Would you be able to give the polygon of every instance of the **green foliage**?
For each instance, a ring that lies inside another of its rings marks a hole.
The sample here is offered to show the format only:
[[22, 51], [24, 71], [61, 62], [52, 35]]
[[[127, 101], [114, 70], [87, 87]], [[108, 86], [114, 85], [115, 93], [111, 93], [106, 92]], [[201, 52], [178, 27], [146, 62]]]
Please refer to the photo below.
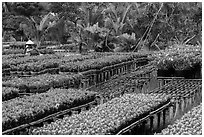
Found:
[[2, 130], [4, 130], [16, 127], [22, 124], [24, 124], [37, 120], [41, 118], [60, 111], [68, 109], [88, 103], [96, 98], [95, 97], [95, 93], [81, 90], [69, 89], [51, 89], [51, 90], [45, 93], [37, 94], [31, 95], [33, 96], [25, 96], [21, 98], [17, 98], [3, 102], [2, 105]]
[[18, 97], [19, 90], [15, 88], [9, 87], [2, 87], [2, 101], [5, 101], [13, 98]]
[[76, 19], [76, 18], [80, 16], [80, 12], [79, 7], [81, 4], [80, 2], [50, 2], [50, 5], [49, 9], [51, 12], [58, 13], [60, 18], [63, 17], [67, 18], [66, 19], [74, 22]]
[[162, 130], [161, 133], [157, 133], [156, 135], [202, 135], [202, 102], [201, 104], [195, 107], [191, 110], [182, 116], [181, 119], [176, 120], [174, 124], [170, 125], [168, 125], [168, 127]]
[[172, 45], [174, 46], [170, 46], [169, 49], [164, 50], [160, 52], [156, 53], [152, 55], [155, 59], [154, 61], [159, 69], [162, 70], [167, 70], [171, 69], [178, 70], [191, 70], [196, 66], [202, 67], [202, 59], [201, 54], [202, 56], [201, 50], [201, 46], [183, 45]]
[[[22, 3], [16, 2], [2, 2], [3, 20], [3, 31], [12, 31], [14, 37], [17, 38], [16, 35], [21, 35], [25, 40], [25, 36], [30, 37], [40, 37], [43, 35], [43, 40], [55, 40], [65, 44], [69, 38], [80, 48], [85, 47], [90, 47], [94, 48], [99, 47], [106, 48], [111, 52], [111, 44], [113, 48], [122, 47], [125, 51], [129, 51], [129, 47], [125, 48], [127, 44], [127, 40], [119, 40], [120, 36], [127, 33], [129, 35], [135, 34], [135, 41], [130, 44], [135, 47], [131, 50], [137, 50], [143, 47], [147, 47], [149, 49], [161, 49], [169, 46], [169, 42], [172, 42], [184, 44], [202, 44], [201, 36], [202, 26], [202, 3], [196, 2], [184, 2], [182, 3], [176, 2], [117, 2], [113, 3], [89, 2], [45, 2]], [[45, 29], [49, 26], [43, 25], [43, 20], [40, 29], [41, 32], [37, 32], [33, 34], [29, 33], [35, 28], [30, 25], [21, 24], [23, 19], [16, 19], [15, 17], [20, 15], [35, 21], [34, 26], [40, 25], [41, 18], [49, 12], [54, 12], [57, 18], [55, 21], [55, 26], [53, 20], [49, 21], [54, 26], [45, 34], [47, 35], [42, 34], [43, 27]], [[91, 30], [98, 24], [98, 30]], [[26, 28], [26, 31], [22, 32], [22, 28]]]
[[35, 135], [51, 135], [55, 134], [62, 135], [112, 135], [117, 134], [120, 130], [136, 121], [139, 117], [143, 117], [153, 110], [157, 109], [160, 105], [168, 101], [170, 97], [163, 94], [150, 94], [152, 95], [144, 94], [126, 94], [121, 97], [116, 98], [87, 111], [81, 113], [76, 115], [72, 115], [71, 117], [65, 117], [64, 119], [56, 121], [48, 125], [43, 126], [32, 130], [31, 133]]

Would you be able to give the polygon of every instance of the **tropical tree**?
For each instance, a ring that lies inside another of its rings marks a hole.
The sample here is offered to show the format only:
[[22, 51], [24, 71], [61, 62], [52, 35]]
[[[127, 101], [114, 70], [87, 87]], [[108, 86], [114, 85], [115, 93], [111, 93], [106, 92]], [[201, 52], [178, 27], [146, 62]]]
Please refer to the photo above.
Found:
[[97, 24], [100, 26], [103, 26], [103, 16], [102, 12], [104, 8], [105, 5], [102, 3], [81, 3], [81, 6], [80, 4], [79, 8], [81, 14], [73, 21], [69, 20], [66, 21], [68, 25], [69, 27], [70, 25], [70, 31], [72, 39], [79, 48], [79, 51], [81, 54], [82, 50], [82, 46], [88, 46], [94, 47], [94, 45], [91, 45], [97, 41], [95, 36], [96, 32], [91, 31], [91, 27], [92, 27]]
[[39, 18], [31, 16], [30, 17], [20, 16], [16, 16], [16, 19], [21, 19], [22, 21], [20, 25], [20, 27], [27, 35], [29, 39], [34, 38], [37, 44], [37, 47], [39, 47], [41, 42], [46, 35], [51, 29], [56, 28], [57, 24], [63, 22], [63, 18], [61, 19], [60, 20], [57, 16], [50, 12], [51, 13], [45, 14], [47, 15], [42, 16], [40, 22], [39, 20], [38, 22]]
[[[122, 34], [122, 31], [124, 26], [126, 22], [127, 14], [129, 11], [132, 5], [133, 4], [127, 3], [122, 3], [123, 5], [119, 7], [120, 6], [116, 7], [113, 3], [110, 3], [107, 8], [108, 9], [104, 9], [103, 12], [105, 15], [105, 27], [111, 29], [109, 30], [114, 32], [113, 33], [117, 36]], [[118, 9], [122, 10], [122, 13], [118, 14], [119, 10]]]
[[[136, 51], [144, 47], [151, 48], [161, 49], [173, 43], [189, 44], [188, 43], [201, 45], [202, 19], [202, 3], [196, 2], [139, 2], [130, 3], [126, 2], [107, 3], [95, 2], [59, 2], [55, 3], [47, 2], [29, 2], [25, 3], [19, 2], [2, 2], [2, 27], [3, 29], [2, 34], [13, 36], [19, 40], [18, 35], [26, 34], [27, 37], [36, 39], [39, 47], [41, 41], [45, 39], [53, 39], [63, 43], [67, 42], [65, 37], [70, 35], [80, 50], [83, 45], [92, 45], [93, 48], [97, 45], [102, 48], [107, 48], [108, 50], [112, 50], [111, 45], [122, 47], [121, 49], [129, 51]], [[6, 30], [10, 33], [5, 33]]]
[[[140, 41], [137, 45], [135, 49], [139, 48], [140, 47], [145, 46], [149, 48], [153, 47], [158, 47], [158, 49], [173, 44], [168, 42], [170, 42], [174, 41], [177, 43], [187, 43], [191, 41], [201, 32], [201, 24], [200, 26], [201, 20], [201, 13], [202, 15], [201, 8], [202, 8], [201, 3], [195, 3], [197, 2], [189, 3], [188, 2], [182, 3], [178, 3], [174, 2], [174, 3], [143, 3], [140, 5], [147, 5], [142, 7], [146, 8], [144, 13], [141, 17], [137, 18], [138, 24], [133, 24], [142, 30], [142, 36], [140, 36]], [[139, 32], [139, 29], [137, 29], [137, 32]], [[141, 8], [139, 5], [139, 9]], [[146, 41], [146, 43], [144, 42], [142, 41]]]
[[75, 20], [79, 17], [80, 17], [81, 12], [79, 8], [81, 6], [81, 2], [50, 2], [49, 5], [50, 3], [49, 7], [49, 11], [54, 13], [58, 14], [59, 18], [60, 18], [64, 17], [66, 21], [67, 20], [70, 21], [75, 22]]
[[[44, 5], [43, 7], [43, 3], [35, 2], [3, 2], [2, 5], [2, 25], [3, 33], [6, 31], [12, 31], [13, 34], [12, 35], [19, 40], [19, 37], [22, 37], [20, 38], [21, 40], [23, 35], [24, 36], [23, 30], [20, 27], [22, 22], [26, 22], [28, 18], [30, 20], [32, 19], [29, 17], [35, 17], [35, 19], [37, 19], [36, 17], [43, 16], [41, 15], [47, 14], [47, 7], [46, 9]], [[24, 20], [26, 21], [23, 21]]]
[[[115, 46], [112, 45], [115, 45], [117, 42], [117, 36], [122, 35], [123, 26], [124, 26], [126, 22], [125, 22], [127, 15], [127, 14], [131, 7], [131, 4], [127, 3], [120, 3], [119, 5], [111, 3], [107, 3], [103, 6], [103, 10], [100, 10], [98, 17], [100, 17], [97, 25], [95, 21], [95, 25], [92, 24], [92, 28], [87, 28], [87, 30], [90, 30], [94, 36], [95, 37], [97, 37], [102, 40], [97, 40], [97, 39], [95, 40], [100, 42], [96, 43], [103, 49], [108, 49], [104, 51], [112, 51]], [[92, 31], [94, 30], [95, 27], [96, 32]], [[122, 5], [120, 4], [126, 4], [124, 5], [120, 6]], [[122, 8], [122, 12], [121, 10]]]

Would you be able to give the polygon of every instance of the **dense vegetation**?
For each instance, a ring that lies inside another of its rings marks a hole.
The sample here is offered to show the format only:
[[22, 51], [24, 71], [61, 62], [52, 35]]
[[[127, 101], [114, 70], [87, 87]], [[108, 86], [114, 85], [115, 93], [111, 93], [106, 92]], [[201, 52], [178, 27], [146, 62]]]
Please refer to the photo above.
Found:
[[46, 2], [23, 3], [15, 2], [2, 2], [2, 9], [3, 37], [3, 41], [25, 41], [29, 39], [36, 41], [37, 45], [40, 46], [46, 43], [46, 41], [51, 41], [55, 43], [64, 44], [66, 43], [70, 46], [77, 46], [81, 52], [82, 47], [99, 51], [135, 51], [144, 47], [151, 49], [161, 49], [175, 43], [194, 44], [192, 45], [201, 44], [202, 4], [195, 2], [188, 3], [188, 2], [183, 3], [175, 2], [166, 2], [160, 3], [156, 2], [152, 3], [138, 2], [132, 3], [128, 2], [106, 3], [88, 2], [66, 3], [60, 2], [56, 3]]
[[31, 96], [27, 96], [20, 98], [16, 98], [6, 101], [2, 102], [2, 120], [3, 130], [4, 130], [18, 126], [22, 124], [23, 124], [37, 120], [41, 118], [57, 112], [63, 110], [67, 109], [87, 103], [94, 100], [95, 96], [95, 92], [89, 92], [80, 90], [68, 89], [53, 89], [45, 93], [37, 94]]
[[160, 135], [202, 135], [202, 102], [201, 104], [195, 107], [190, 111], [183, 116], [182, 117], [182, 118], [178, 120], [172, 125], [170, 125], [166, 128], [161, 131], [162, 132], [157, 134]]
[[74, 115], [71, 117], [66, 117], [63, 119], [52, 123], [43, 127], [34, 129], [32, 132], [33, 134], [56, 135], [106, 135], [115, 134], [121, 130], [119, 129], [121, 129], [127, 125], [139, 119], [139, 117], [146, 116], [150, 112], [153, 110], [157, 109], [160, 105], [165, 103], [169, 100], [170, 96], [166, 96], [165, 94], [153, 94], [149, 95], [143, 94], [127, 94], [119, 98], [115, 98], [112, 100], [96, 107], [87, 112], [83, 112], [78, 115]]

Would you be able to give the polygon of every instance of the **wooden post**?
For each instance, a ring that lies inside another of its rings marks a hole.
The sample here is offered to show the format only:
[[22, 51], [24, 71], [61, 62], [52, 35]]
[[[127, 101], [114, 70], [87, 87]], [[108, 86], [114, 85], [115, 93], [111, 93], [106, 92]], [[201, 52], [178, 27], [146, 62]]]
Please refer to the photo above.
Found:
[[181, 110], [182, 116], [185, 112], [185, 106], [184, 102], [185, 104], [184, 98], [182, 98], [180, 99], [181, 103]]
[[108, 80], [107, 79], [107, 71], [105, 71], [104, 74], [104, 81]]
[[160, 112], [160, 121], [159, 130], [161, 130], [164, 126], [164, 119], [165, 121], [164, 116], [164, 110]]
[[171, 106], [169, 108], [169, 123], [171, 124], [172, 123], [174, 119], [173, 120], [174, 116], [173, 118], [174, 112], [174, 108], [175, 107]]
[[167, 114], [168, 116], [168, 109], [165, 108], [163, 111], [163, 119], [162, 128], [165, 128], [167, 123], [168, 123], [167, 118], [168, 120]]
[[[145, 127], [146, 133], [145, 134], [151, 134], [152, 133], [152, 126], [153, 124], [151, 122], [151, 117], [150, 117], [144, 122], [146, 122]], [[151, 124], [152, 124], [152, 125], [151, 126]], [[151, 132], [151, 133], [150, 133], [150, 132]]]
[[110, 70], [110, 79], [112, 76], [112, 67]]
[[153, 117], [153, 132], [155, 132], [157, 130], [158, 126], [158, 118], [157, 114], [154, 114]]
[[179, 116], [180, 118], [180, 109], [179, 105], [180, 107], [180, 103], [177, 99], [176, 102], [176, 108], [174, 116], [175, 121]]
[[103, 74], [103, 81], [106, 81], [106, 71], [104, 71]]
[[100, 72], [99, 75], [99, 83], [101, 83], [101, 76], [102, 72]]
[[99, 77], [101, 77], [100, 81], [103, 82], [104, 78], [103, 77], [103, 70], [100, 75], [102, 75]]
[[94, 73], [93, 78], [94, 76], [93, 81], [94, 79], [94, 85], [96, 85], [97, 81], [97, 74]]
[[154, 130], [154, 116], [151, 116], [150, 119], [150, 134], [152, 134]]
[[109, 70], [108, 73], [108, 81], [110, 79], [111, 75], [111, 70]]
[[161, 120], [161, 115], [162, 117], [161, 112], [158, 112], [157, 117], [157, 128], [154, 130], [156, 131], [160, 129], [161, 127], [160, 128], [161, 124], [160, 126], [161, 122], [160, 124]]
[[188, 96], [187, 96], [187, 112], [190, 108], [190, 103], [191, 105], [190, 101], [190, 97]]
[[192, 96], [189, 96], [190, 100], [190, 110], [193, 104]]
[[103, 82], [103, 72], [101, 72], [100, 75], [100, 83]]
[[89, 79], [86, 79], [86, 87], [84, 88], [89, 88], [87, 87], [91, 84], [89, 84]]

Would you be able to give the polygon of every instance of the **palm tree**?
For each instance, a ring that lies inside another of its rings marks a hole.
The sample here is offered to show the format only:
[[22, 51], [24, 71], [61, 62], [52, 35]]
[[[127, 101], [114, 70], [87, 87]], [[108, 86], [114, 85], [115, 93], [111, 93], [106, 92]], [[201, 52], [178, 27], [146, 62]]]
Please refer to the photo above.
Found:
[[46, 33], [48, 33], [48, 31], [52, 28], [56, 27], [57, 25], [58, 24], [62, 22], [64, 20], [62, 19], [60, 20], [57, 16], [50, 12], [51, 13], [45, 14], [47, 15], [42, 16], [40, 22], [38, 23], [36, 18], [32, 16], [30, 17], [21, 16], [17, 16], [14, 18], [22, 20], [21, 25], [20, 23], [20, 28], [24, 30], [25, 31], [29, 31], [28, 35], [29, 38], [34, 37], [35, 42], [36, 40], [37, 46], [38, 47], [40, 47], [41, 42]]
[[104, 8], [106, 8], [106, 6], [102, 3], [86, 3], [84, 2], [79, 8], [83, 15], [81, 19], [83, 20], [84, 29], [86, 27], [94, 26], [93, 25], [97, 23], [98, 23], [100, 27], [102, 27], [104, 23], [103, 22], [103, 13], [102, 13]]
[[105, 27], [110, 29], [110, 31], [113, 31], [116, 36], [118, 36], [122, 34], [122, 31], [125, 24], [126, 23], [127, 15], [129, 11], [132, 6], [133, 5], [129, 3], [125, 3], [125, 6], [121, 6], [120, 9], [121, 11], [122, 9], [122, 14], [118, 15], [118, 10], [117, 10], [115, 5], [111, 3], [108, 6], [108, 8], [103, 10], [103, 12], [105, 16]]
[[106, 9], [103, 10], [103, 13], [105, 17], [105, 22], [104, 26], [109, 29], [109, 33], [108, 31], [106, 38], [106, 44], [104, 45], [109, 46], [107, 44], [108, 39], [110, 36], [111, 35], [116, 39], [119, 41], [120, 41], [120, 35], [123, 35], [123, 31], [124, 27], [127, 23], [126, 21], [127, 19], [128, 13], [130, 10], [132, 6], [132, 4], [130, 3], [118, 3], [118, 5], [117, 6], [110, 2]]
[[[88, 33], [89, 29], [96, 24], [100, 25], [98, 26], [103, 26], [103, 15], [102, 13], [104, 5], [101, 3], [82, 3], [80, 7], [79, 7], [82, 16], [77, 18], [75, 21], [76, 22], [68, 21], [67, 22], [67, 23], [70, 27], [71, 25], [73, 29], [71, 33], [72, 40], [79, 46], [79, 51], [81, 54], [82, 50], [82, 46], [85, 45], [90, 45], [90, 39], [94, 40], [93, 39], [91, 35], [88, 35], [91, 33]], [[74, 28], [73, 26], [74, 23]]]

